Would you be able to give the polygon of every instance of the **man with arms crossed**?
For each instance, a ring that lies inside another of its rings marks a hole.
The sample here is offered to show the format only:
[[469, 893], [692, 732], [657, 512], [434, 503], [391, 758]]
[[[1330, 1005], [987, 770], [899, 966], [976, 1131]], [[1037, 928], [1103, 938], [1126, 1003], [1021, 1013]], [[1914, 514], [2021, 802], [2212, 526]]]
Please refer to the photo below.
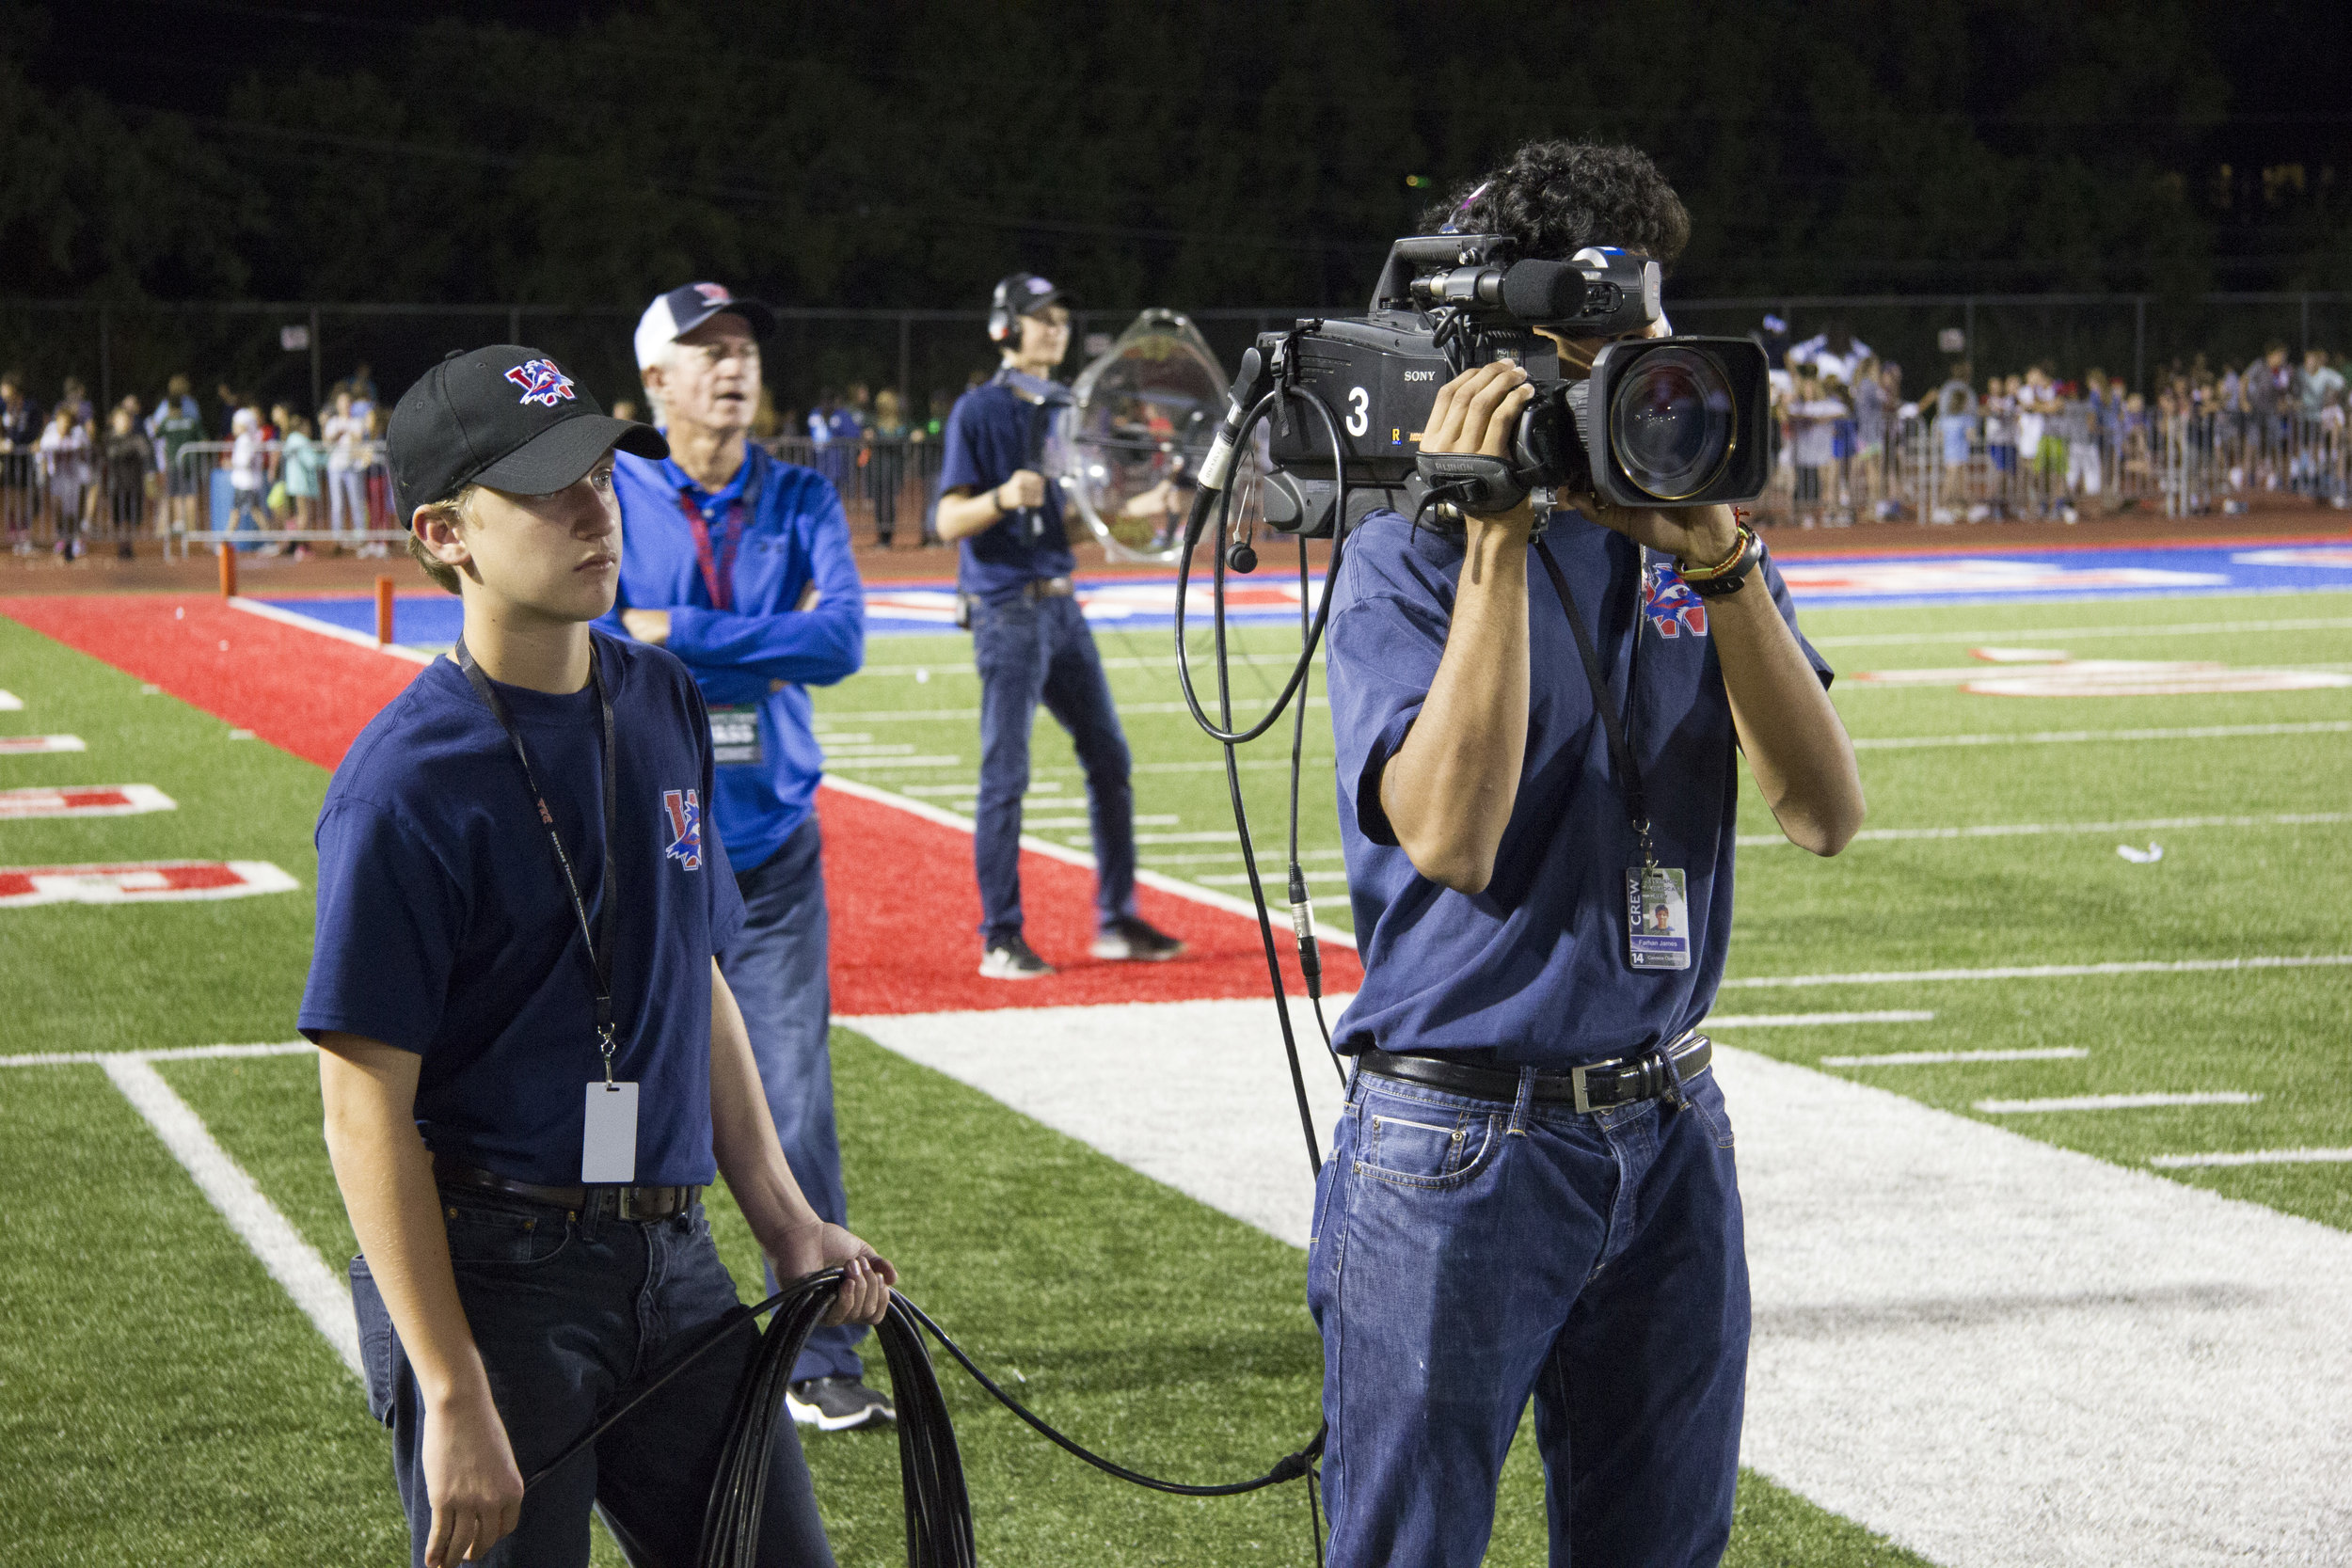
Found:
[[[448, 357], [402, 398], [389, 429], [396, 504], [425, 570], [465, 601], [462, 640], [372, 721], [335, 773], [319, 821], [318, 938], [299, 1024], [320, 1046], [327, 1146], [362, 1253], [351, 1269], [371, 1411], [389, 1425], [414, 1563], [586, 1564], [593, 1501], [636, 1561], [691, 1561], [752, 1334], [746, 1326], [526, 1496], [522, 1480], [576, 1439], [635, 1382], [701, 1339], [739, 1307], [696, 1196], [720, 1171], [776, 1271], [790, 1278], [837, 1264], [847, 1271], [831, 1320], [880, 1321], [895, 1273], [861, 1241], [812, 1212], [776, 1139], [739, 1013], [714, 959], [741, 925], [743, 911], [723, 845], [700, 827], [714, 771], [704, 705], [687, 671], [665, 652], [590, 634], [614, 597], [621, 539], [610, 476], [613, 445], [655, 460], [667, 450], [655, 431], [608, 419], [554, 362], [532, 349], [498, 344]], [[826, 1568], [831, 1560], [797, 1440], [779, 1440], [768, 1483], [762, 1560]]]
[[[1324, 1337], [1333, 1565], [1476, 1565], [1486, 1548], [1502, 1460], [1532, 1395], [1548, 1487], [1553, 1564], [1714, 1564], [1729, 1537], [1748, 1332], [1748, 1297], [1730, 1126], [1699, 1035], [1723, 968], [1729, 929], [1738, 748], [1785, 832], [1816, 854], [1836, 854], [1858, 829], [1864, 804], [1850, 744], [1824, 691], [1830, 672], [1800, 636], [1779, 576], [1728, 507], [1629, 513], [1583, 498], [1544, 520], [1524, 505], [1449, 531], [1375, 512], [1350, 537], [1333, 591], [1328, 667], [1343, 833], [1366, 977], [1335, 1034], [1358, 1069], [1318, 1188], [1309, 1299]], [[1521, 256], [1563, 260], [1594, 244], [1672, 261], [1689, 232], [1683, 207], [1646, 158], [1630, 149], [1537, 143], [1445, 214], [1449, 231], [1515, 235]], [[1420, 450], [1502, 454], [1530, 391], [1522, 369], [1506, 361], [1476, 368], [1440, 391]], [[1597, 699], [1550, 560], [1594, 644], [1605, 689]], [[1559, 341], [1564, 374], [1587, 371], [1599, 341]], [[1621, 722], [1633, 777], [1612, 763]]]
[[[762, 385], [758, 341], [775, 326], [771, 308], [705, 281], [659, 295], [641, 318], [634, 343], [641, 374], [672, 449], [667, 459], [623, 453], [613, 467], [626, 542], [616, 606], [599, 626], [665, 648], [686, 663], [709, 708], [717, 762], [711, 814], [745, 905], [744, 927], [720, 954], [721, 968], [740, 1007], [779, 1139], [812, 1207], [832, 1224], [847, 1223], [829, 1048], [828, 918], [816, 795], [823, 766], [806, 687], [839, 682], [863, 663], [864, 606], [847, 523], [834, 486], [813, 470], [778, 460], [746, 439]], [[833, 1432], [894, 1418], [890, 1402], [863, 1383], [856, 1325], [815, 1332], [794, 1370], [787, 1399], [794, 1419]]]
[[967, 610], [981, 685], [981, 772], [976, 814], [975, 856], [982, 904], [980, 976], [1022, 981], [1056, 972], [1025, 942], [1019, 875], [1022, 800], [1029, 785], [1029, 736], [1041, 701], [1071, 735], [1085, 773], [1097, 872], [1097, 934], [1090, 950], [1097, 959], [1160, 961], [1181, 955], [1184, 945], [1136, 914], [1131, 758], [1091, 635], [1074, 598], [1061, 489], [1040, 472], [1071, 395], [1050, 377], [1068, 351], [1071, 316], [1052, 283], [1024, 272], [1003, 279], [994, 291], [988, 329], [1004, 356], [999, 374], [959, 398], [948, 419], [937, 515], [938, 534], [960, 543], [959, 595]]

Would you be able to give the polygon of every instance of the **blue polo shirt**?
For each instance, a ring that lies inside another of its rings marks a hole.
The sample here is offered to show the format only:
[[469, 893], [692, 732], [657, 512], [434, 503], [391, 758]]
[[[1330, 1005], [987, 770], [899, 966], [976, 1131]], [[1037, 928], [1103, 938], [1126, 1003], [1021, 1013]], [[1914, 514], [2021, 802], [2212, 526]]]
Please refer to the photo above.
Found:
[[[719, 764], [714, 821], [736, 870], [748, 871], [768, 861], [811, 815], [823, 767], [807, 687], [835, 684], [862, 667], [865, 623], [863, 591], [838, 492], [822, 475], [753, 447], [730, 483], [716, 494], [707, 492], [674, 463], [617, 454], [613, 472], [626, 539], [615, 610], [596, 625], [626, 639], [619, 613], [628, 608], [669, 610], [668, 651], [686, 663], [710, 707], [755, 707], [759, 760]], [[704, 518], [717, 562], [727, 517], [746, 494], [742, 531], [728, 577], [733, 609], [715, 610], [683, 506], [693, 506]], [[807, 611], [795, 608], [813, 583], [818, 598]]]
[[[1491, 1051], [1495, 1066], [1556, 1068], [1627, 1054], [1672, 1039], [1706, 1017], [1722, 976], [1731, 926], [1737, 769], [1733, 723], [1704, 609], [1664, 561], [1574, 513], [1555, 513], [1546, 535], [1599, 648], [1613, 701], [1623, 705], [1639, 647], [1630, 736], [1649, 800], [1658, 862], [1686, 871], [1694, 962], [1689, 970], [1635, 972], [1628, 965], [1625, 872], [1638, 858], [1622, 794], [1609, 768], [1607, 740], [1564, 611], [1539, 559], [1529, 560], [1531, 694], [1524, 772], [1488, 887], [1469, 896], [1421, 877], [1398, 844], [1377, 799], [1381, 772], [1418, 718], [1442, 656], [1464, 552], [1461, 540], [1379, 511], [1350, 535], [1333, 591], [1327, 671], [1337, 754], [1339, 813], [1364, 983], [1334, 1030], [1340, 1051]], [[1759, 578], [1793, 631], [1797, 622], [1785, 585], [1768, 558]], [[1800, 634], [1801, 645], [1826, 685], [1832, 672]]]
[[[964, 393], [952, 407], [946, 433], [940, 492], [969, 486], [977, 494], [994, 488], [1025, 467], [1040, 471], [1047, 420], [1055, 411], [1024, 399], [1003, 383], [992, 382]], [[1032, 514], [1009, 514], [992, 527], [960, 540], [959, 587], [966, 593], [988, 599], [1015, 592], [1030, 581], [1069, 576], [1075, 567], [1064, 524], [1063, 495], [1049, 475], [1040, 530], [1030, 532]]]
[[[316, 829], [319, 868], [315, 949], [297, 1024], [310, 1038], [333, 1030], [365, 1037], [422, 1056], [414, 1114], [427, 1148], [519, 1180], [566, 1186], [580, 1180], [584, 1085], [602, 1077], [588, 949], [509, 738], [460, 670], [445, 657], [426, 669], [368, 725], [334, 773]], [[740, 926], [744, 912], [723, 847], [699, 820], [714, 773], [702, 703], [684, 667], [657, 648], [596, 639], [620, 743], [613, 852], [621, 874], [612, 983], [618, 1041], [613, 1076], [640, 1084], [636, 1180], [643, 1184], [707, 1184], [715, 1174], [709, 1109], [711, 959]], [[594, 688], [563, 696], [501, 686], [596, 924], [603, 874], [602, 731]]]

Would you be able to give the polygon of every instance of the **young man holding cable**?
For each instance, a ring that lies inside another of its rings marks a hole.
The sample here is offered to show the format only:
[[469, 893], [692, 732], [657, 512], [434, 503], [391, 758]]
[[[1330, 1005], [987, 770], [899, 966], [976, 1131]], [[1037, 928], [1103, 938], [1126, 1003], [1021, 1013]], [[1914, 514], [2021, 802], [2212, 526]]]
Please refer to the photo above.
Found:
[[981, 770], [976, 812], [975, 856], [982, 905], [980, 976], [1021, 981], [1056, 973], [1025, 941], [1019, 874], [1022, 801], [1030, 782], [1030, 733], [1041, 702], [1072, 736], [1086, 780], [1097, 876], [1095, 958], [1159, 962], [1180, 956], [1184, 944], [1140, 918], [1135, 897], [1136, 853], [1129, 752], [1090, 631], [1076, 603], [1061, 488], [1044, 476], [1071, 403], [1069, 390], [1051, 379], [1070, 346], [1070, 316], [1059, 291], [1046, 279], [1021, 272], [999, 281], [993, 297], [988, 328], [1004, 359], [997, 376], [960, 397], [948, 418], [936, 517], [939, 535], [960, 544], [959, 599], [968, 616], [981, 688]]
[[[613, 601], [622, 539], [610, 472], [613, 447], [657, 461], [667, 450], [656, 431], [609, 419], [555, 362], [532, 348], [497, 345], [452, 355], [403, 396], [389, 429], [395, 501], [423, 568], [465, 601], [462, 639], [372, 721], [336, 771], [319, 819], [318, 938], [299, 1025], [320, 1046], [326, 1143], [362, 1253], [351, 1265], [370, 1406], [389, 1427], [415, 1563], [586, 1564], [593, 1502], [636, 1561], [691, 1560], [740, 1376], [757, 1343], [746, 1325], [527, 1495], [523, 1483], [628, 1392], [739, 1310], [697, 1196], [720, 1172], [779, 1275], [847, 1270], [831, 1321], [879, 1322], [895, 1272], [858, 1239], [811, 1210], [777, 1141], [739, 1011], [715, 960], [743, 922], [724, 847], [701, 826], [715, 777], [709, 731], [694, 680], [672, 655], [590, 632]], [[777, 1444], [766, 1491], [763, 1562], [831, 1563], [801, 1450], [788, 1433]]]
[[[1750, 1314], [1731, 1133], [1703, 1035], [1729, 939], [1739, 752], [1787, 836], [1818, 854], [1836, 854], [1860, 826], [1864, 801], [1850, 743], [1825, 692], [1831, 672], [1798, 633], [1786, 590], [1756, 537], [1726, 507], [1625, 512], [1585, 497], [1540, 520], [1527, 504], [1449, 531], [1375, 512], [1351, 534], [1334, 584], [1327, 662], [1343, 833], [1365, 982], [1334, 1031], [1357, 1069], [1318, 1192], [1308, 1294], [1324, 1339], [1334, 1568], [1478, 1564], [1486, 1547], [1503, 1456], [1532, 1396], [1549, 1502], [1551, 1562], [1675, 1568], [1717, 1562], [1729, 1538]], [[1647, 159], [1630, 148], [1536, 143], [1442, 215], [1448, 231], [1513, 234], [1523, 257], [1565, 259], [1594, 244], [1672, 261], [1689, 232], [1683, 207]], [[1506, 361], [1476, 368], [1441, 389], [1419, 450], [1502, 454], [1531, 392], [1523, 370]], [[1589, 367], [1601, 343], [1555, 339], [1566, 375]]]
[[[763, 381], [759, 341], [775, 328], [772, 309], [713, 282], [697, 282], [663, 293], [645, 309], [635, 334], [635, 358], [671, 450], [665, 458], [622, 453], [612, 475], [626, 539], [615, 607], [599, 626], [666, 649], [685, 663], [709, 708], [717, 765], [708, 811], [742, 896], [744, 926], [720, 954], [721, 969], [740, 1007], [778, 1137], [810, 1203], [829, 1223], [847, 1225], [829, 1044], [828, 915], [816, 795], [825, 759], [813, 731], [809, 687], [834, 684], [863, 663], [864, 601], [842, 503], [832, 483], [812, 469], [777, 460], [747, 438]], [[834, 1432], [893, 1419], [890, 1401], [864, 1384], [856, 1324], [814, 1332], [794, 1369], [787, 1402], [796, 1421]]]

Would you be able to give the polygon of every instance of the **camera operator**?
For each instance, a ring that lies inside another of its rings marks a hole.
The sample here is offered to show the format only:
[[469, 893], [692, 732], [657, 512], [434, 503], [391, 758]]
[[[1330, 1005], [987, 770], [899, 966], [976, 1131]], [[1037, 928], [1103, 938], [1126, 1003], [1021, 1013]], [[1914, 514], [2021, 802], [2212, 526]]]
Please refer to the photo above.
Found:
[[[1819, 855], [1839, 852], [1865, 809], [1850, 742], [1825, 693], [1831, 672], [1800, 635], [1779, 574], [1728, 506], [1633, 512], [1581, 497], [1541, 519], [1527, 502], [1449, 531], [1375, 512], [1350, 535], [1333, 591], [1328, 663], [1342, 826], [1365, 979], [1334, 1036], [1358, 1067], [1317, 1195], [1309, 1300], [1325, 1339], [1332, 1564], [1475, 1564], [1486, 1551], [1502, 1458], [1532, 1394], [1556, 1563], [1713, 1564], [1729, 1540], [1750, 1311], [1731, 1132], [1702, 1035], [1730, 936], [1738, 748], [1788, 837]], [[1539, 142], [1438, 216], [1450, 231], [1511, 235], [1524, 257], [1562, 260], [1597, 244], [1670, 263], [1689, 235], [1684, 207], [1647, 158], [1632, 149]], [[1504, 359], [1457, 376], [1438, 396], [1420, 451], [1502, 453], [1531, 390], [1524, 369]], [[1590, 671], [1544, 550], [1590, 631], [1597, 669]], [[1550, 335], [1572, 376], [1604, 345]]]
[[1061, 489], [1043, 475], [1045, 448], [1070, 409], [1070, 392], [1050, 378], [1069, 349], [1070, 316], [1053, 283], [1025, 272], [1002, 279], [993, 293], [989, 329], [1004, 356], [998, 375], [960, 397], [947, 419], [937, 516], [938, 534], [960, 544], [959, 597], [969, 621], [981, 684], [981, 772], [976, 815], [975, 857], [983, 908], [981, 977], [1022, 981], [1056, 973], [1025, 941], [1018, 865], [1023, 798], [1028, 788], [1030, 734], [1041, 701], [1072, 736], [1086, 778], [1097, 875], [1097, 934], [1090, 952], [1099, 960], [1163, 961], [1181, 955], [1184, 945], [1137, 915], [1130, 755], [1094, 642], [1074, 597]]

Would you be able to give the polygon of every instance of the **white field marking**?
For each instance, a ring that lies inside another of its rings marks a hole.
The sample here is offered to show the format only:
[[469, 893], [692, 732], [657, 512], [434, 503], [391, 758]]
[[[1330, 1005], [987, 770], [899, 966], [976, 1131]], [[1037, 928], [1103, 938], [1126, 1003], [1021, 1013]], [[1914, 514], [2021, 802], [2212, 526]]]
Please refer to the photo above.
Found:
[[820, 741], [827, 760], [831, 761], [840, 758], [906, 755], [914, 752], [917, 749], [910, 743], [882, 744], [879, 743], [865, 743], [853, 744], [837, 742], [829, 736], [820, 736]]
[[[168, 861], [157, 862], [84, 863], [69, 865], [0, 867], [0, 908], [14, 909], [66, 902], [108, 906], [192, 901], [215, 901], [299, 890], [299, 881], [271, 863], [253, 861]], [[235, 879], [228, 883], [186, 885], [174, 886], [175, 874], [208, 870], [223, 866]]]
[[70, 735], [0, 736], [0, 756], [87, 752], [86, 742], [80, 737]]
[[22, 711], [24, 705], [23, 700], [4, 689], [0, 689], [0, 711]]
[[113, 1053], [91, 1052], [38, 1053], [0, 1057], [0, 1068], [98, 1064], [123, 1058], [149, 1062], [205, 1059], [266, 1057], [316, 1052], [317, 1048], [306, 1040], [252, 1044], [225, 1044]]
[[363, 1377], [357, 1327], [348, 1288], [211, 1134], [202, 1121], [145, 1058], [117, 1054], [100, 1064], [109, 1079], [141, 1115], [215, 1207], [323, 1336], [355, 1377]]
[[[1024, 827], [1037, 830], [1086, 828], [1090, 826], [1090, 818], [1083, 816], [1041, 817], [1025, 820]], [[1135, 826], [1172, 825], [1181, 821], [1181, 816], [1174, 814], [1135, 815], [1131, 820]], [[1072, 802], [1055, 802], [1059, 805]]]
[[257, 738], [255, 731], [247, 729], [231, 729], [227, 736], [230, 740], [250, 740]]
[[[63, 785], [0, 790], [0, 820], [123, 816], [175, 810], [178, 803], [153, 785], [140, 784], [111, 785]], [[104, 803], [73, 804], [74, 797], [113, 796], [118, 799]]]
[[2352, 721], [2258, 724], [2096, 731], [2079, 731], [1923, 736], [1864, 737], [1852, 740], [1855, 750], [1901, 750], [2036, 744], [2114, 743], [2187, 739], [2241, 738], [2299, 735], [2352, 733]]
[[[946, 784], [905, 785], [900, 788], [899, 793], [914, 797], [950, 797], [959, 795], [971, 796], [977, 786], [970, 782]], [[1059, 782], [1041, 783], [1033, 780], [1028, 786], [1027, 794], [1058, 793], [1064, 788]]]
[[423, 666], [430, 666], [438, 655], [394, 642], [381, 643], [372, 635], [237, 594], [225, 601], [233, 609]]
[[1180, 844], [1238, 843], [1238, 835], [1233, 830], [1213, 830], [1175, 832], [1136, 833], [1133, 841], [1140, 846]]
[[[982, 711], [977, 707], [963, 707], [955, 709], [889, 710], [830, 713], [823, 716], [831, 721], [867, 723], [917, 721], [977, 720]], [[1118, 711], [1122, 715], [1155, 715], [1190, 713], [1184, 702], [1119, 703]], [[1243, 718], [1250, 717], [1257, 711], [1245, 701], [1236, 701]], [[1327, 698], [1309, 698], [1309, 707], [1327, 707]]]
[[[1131, 772], [1171, 772], [1222, 771], [1225, 766], [1221, 759], [1181, 762], [1139, 763], [1132, 766]], [[1242, 770], [1285, 768], [1290, 766], [1287, 758], [1242, 758], [1237, 764]], [[1302, 775], [1311, 776], [1319, 770], [1329, 770], [1336, 761], [1330, 756], [1307, 756], [1302, 759]]]
[[1839, 1068], [2079, 1059], [2090, 1055], [2086, 1048], [2053, 1047], [1962, 1051], [1921, 1052], [1849, 1055], [1824, 1055], [1818, 1059], [1820, 1067]]
[[1943, 633], [1863, 634], [1809, 638], [1816, 649], [1878, 646], [1914, 646], [1992, 641], [2025, 637], [2042, 639], [2123, 638], [2132, 639], [2177, 636], [2352, 629], [2352, 618], [2300, 618], [2233, 622], [2209, 622], [2151, 626], [2111, 626], [2051, 628], [2010, 628]]
[[[1233, 865], [1239, 863], [1238, 851], [1221, 854], [1154, 854], [1149, 858], [1157, 865], [1196, 865], [1206, 864]], [[1337, 847], [1301, 848], [1299, 858], [1302, 862], [1343, 859], [1344, 850]], [[1279, 869], [1287, 863], [1278, 854], [1263, 863], [1270, 868]]]
[[[2112, 659], [2073, 659], [2060, 650], [1976, 650], [1990, 662], [1963, 667], [1930, 667], [1857, 672], [1847, 677], [1858, 691], [1924, 687], [1955, 687], [1997, 694], [2028, 694], [2034, 683], [2063, 687], [2073, 684], [2120, 686], [2158, 695], [2222, 690], [2273, 690], [2342, 687], [2346, 681], [2328, 677], [2343, 668], [2340, 664], [2276, 663], [2239, 667], [2211, 660], [2171, 661]], [[2272, 674], [2298, 675], [2311, 672], [2322, 677], [2301, 686], [2260, 686], [2245, 683]], [[2200, 682], [2238, 682], [2233, 685], [2199, 685]]]
[[2172, 1092], [2127, 1093], [2018, 1100], [1989, 1099], [1973, 1101], [1973, 1109], [1984, 1114], [2004, 1115], [2105, 1111], [2217, 1105], [2242, 1105], [2261, 1102], [2263, 1095], [2239, 1091]]
[[1700, 1026], [1704, 1029], [1775, 1027], [1803, 1027], [1842, 1025], [1931, 1022], [1936, 1015], [1931, 1010], [1899, 1010], [1722, 1015], [1710, 1014]]
[[2211, 959], [2126, 961], [1898, 972], [1868, 972], [1788, 976], [1760, 976], [1724, 980], [1719, 989], [1776, 989], [1836, 985], [2084, 977], [2108, 975], [2264, 970], [2352, 965], [2352, 955], [2313, 955]]
[[[2217, 828], [2256, 828], [2352, 824], [2352, 813], [2328, 812], [2258, 816], [2213, 816], [2105, 822], [1994, 824], [1960, 827], [1867, 829], [1854, 835], [1854, 841], [1892, 842], [1967, 839], [2062, 834], [2087, 834]], [[1739, 834], [1739, 847], [1764, 847], [1789, 843], [1783, 834]]]
[[[976, 665], [957, 663], [940, 664], [894, 663], [864, 665], [858, 673], [862, 676], [914, 676], [926, 681], [946, 676], [977, 676]], [[1099, 657], [1099, 664], [1105, 669], [1175, 670], [1177, 663], [1174, 656], [1149, 657], [1113, 656]], [[1283, 658], [1279, 656], [1265, 656], [1262, 662], [1266, 669], [1287, 672], [1295, 662], [1295, 657]], [[1196, 666], [1207, 664], [1213, 656], [1206, 651], [1191, 659]], [[1324, 654], [1318, 650], [1311, 662], [1319, 666], [1326, 662]]]
[[[2352, 1532], [2352, 1434], [2341, 1370], [2352, 1362], [2352, 1234], [2133, 1168], [2127, 1169], [1873, 1087], [1719, 1044], [1715, 1060], [1736, 1130], [1755, 1316], [1741, 1459], [1772, 1479], [1949, 1568], [2237, 1568], [2246, 1562], [2337, 1563]], [[1306, 1243], [1313, 1193], [1276, 1025], [1263, 1000], [1022, 1010], [841, 1022], [1294, 1246]], [[1327, 1065], [1301, 1062], [1327, 1148], [1340, 1088]]]
[[2195, 1154], [2158, 1155], [2151, 1157], [2149, 1164], [2160, 1168], [2202, 1168], [2289, 1164], [2352, 1163], [2352, 1148], [2290, 1148]]
[[963, 759], [958, 755], [940, 755], [880, 757], [859, 756], [827, 757], [827, 766], [870, 771], [896, 768], [929, 768], [963, 766]]
[[[968, 834], [975, 829], [972, 819], [926, 801], [910, 799], [866, 783], [826, 776], [821, 785], [862, 800], [890, 806]], [[1256, 921], [1256, 911], [1248, 901], [1147, 868], [1138, 868], [1135, 876], [1138, 884]], [[1089, 871], [1097, 869], [1092, 854], [1025, 832], [1019, 841], [1024, 848]], [[1344, 931], [1324, 927], [1317, 932], [1322, 939], [1355, 949], [1355, 937]]]

